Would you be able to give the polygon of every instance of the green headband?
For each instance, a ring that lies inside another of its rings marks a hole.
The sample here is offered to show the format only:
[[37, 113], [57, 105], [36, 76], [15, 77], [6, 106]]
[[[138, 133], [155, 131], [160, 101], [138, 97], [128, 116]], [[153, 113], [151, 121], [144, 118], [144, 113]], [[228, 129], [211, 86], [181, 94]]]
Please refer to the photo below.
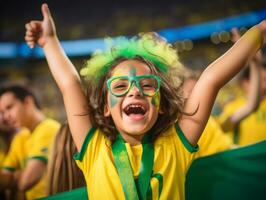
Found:
[[139, 56], [149, 61], [155, 65], [162, 73], [167, 73], [169, 68], [175, 67], [179, 68], [181, 65], [178, 58], [177, 51], [166, 40], [155, 33], [153, 32], [144, 34], [128, 39], [125, 37], [120, 37], [114, 40], [110, 38], [106, 39], [107, 47], [107, 51], [96, 51], [92, 56], [87, 62], [85, 67], [81, 69], [80, 74], [87, 79], [93, 79], [97, 81], [103, 76], [107, 74], [113, 62], [117, 59], [122, 57], [128, 59], [132, 59]]

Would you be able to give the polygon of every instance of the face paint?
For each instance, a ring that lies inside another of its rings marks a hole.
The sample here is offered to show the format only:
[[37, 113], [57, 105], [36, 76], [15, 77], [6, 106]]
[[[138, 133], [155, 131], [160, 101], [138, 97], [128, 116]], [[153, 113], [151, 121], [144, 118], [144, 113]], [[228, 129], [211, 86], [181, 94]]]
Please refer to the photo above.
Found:
[[158, 91], [152, 98], [151, 102], [153, 106], [154, 105], [157, 109], [158, 110], [159, 110], [160, 102], [160, 94]]
[[130, 74], [129, 76], [132, 77], [136, 76], [136, 70], [134, 66], [130, 66], [129, 65], [130, 69], [129, 75]]
[[110, 93], [109, 98], [110, 106], [113, 107], [118, 103], [117, 97], [111, 94]]
[[[129, 66], [130, 69], [130, 71], [129, 71], [129, 77], [135, 77], [136, 76], [136, 70], [134, 66]], [[134, 84], [132, 84], [129, 90], [131, 90], [133, 88]], [[136, 83], [135, 84], [136, 84]], [[136, 85], [135, 86], [136, 86]]]
[[136, 76], [136, 70], [134, 66], [130, 65], [128, 66], [124, 66], [124, 69], [119, 69], [117, 71], [116, 70], [114, 74], [111, 75], [114, 76], [124, 76], [125, 75], [123, 71], [123, 70], [127, 68], [129, 68], [129, 76], [131, 77]]
[[[117, 97], [113, 95], [110, 93], [109, 98], [109, 100], [111, 108], [113, 108], [118, 102]], [[122, 70], [118, 70], [111, 76], [120, 76], [124, 74], [120, 71]]]

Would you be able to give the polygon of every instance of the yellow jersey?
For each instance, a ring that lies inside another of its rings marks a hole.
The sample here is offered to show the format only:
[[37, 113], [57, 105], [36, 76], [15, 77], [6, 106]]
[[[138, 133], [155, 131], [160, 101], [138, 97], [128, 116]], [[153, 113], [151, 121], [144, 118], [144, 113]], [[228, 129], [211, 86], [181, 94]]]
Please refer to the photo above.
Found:
[[201, 137], [198, 142], [199, 148], [199, 149], [195, 154], [195, 158], [206, 156], [223, 151], [230, 149], [233, 145], [233, 141], [231, 137], [224, 133], [221, 128], [217, 121], [211, 116], [210, 117], [203, 132]]
[[[15, 136], [12, 141], [10, 149], [4, 161], [2, 168], [12, 171], [23, 169], [25, 168], [28, 159], [38, 159], [47, 162], [50, 148], [53, 141], [55, 135], [59, 129], [60, 125], [57, 121], [51, 119], [47, 119], [38, 124], [31, 134], [30, 130], [25, 129], [17, 134]], [[44, 197], [46, 188], [45, 184], [46, 180], [45, 174], [42, 179], [34, 186], [26, 192], [26, 196], [28, 200]]]
[[[158, 137], [154, 143], [154, 157], [153, 172], [150, 181], [150, 186], [152, 194], [152, 199], [175, 199], [179, 200], [184, 199], [184, 186], [186, 173], [190, 165], [194, 158], [194, 152], [197, 151], [197, 147], [191, 146], [181, 130], [177, 130], [175, 126], [171, 126], [168, 130], [164, 132]], [[91, 129], [84, 141], [81, 151], [74, 156], [78, 165], [83, 172], [86, 180], [89, 199], [100, 199], [119, 200], [125, 199], [124, 193], [117, 170], [115, 166], [114, 159], [110, 142], [99, 129]], [[127, 143], [125, 143], [130, 163], [132, 168], [134, 179], [138, 177], [140, 170], [140, 166], [142, 154], [142, 145], [131, 146]]]
[[[240, 145], [240, 146], [252, 144], [266, 139], [266, 97], [264, 100], [260, 102], [258, 109], [240, 122], [237, 128], [236, 137], [236, 144]], [[245, 104], [246, 100], [245, 98], [241, 97], [239, 97], [225, 106], [224, 110], [217, 120], [221, 123], [222, 123], [229, 117], [238, 109]], [[234, 136], [233, 130], [231, 132], [227, 132], [231, 135], [232, 139]]]

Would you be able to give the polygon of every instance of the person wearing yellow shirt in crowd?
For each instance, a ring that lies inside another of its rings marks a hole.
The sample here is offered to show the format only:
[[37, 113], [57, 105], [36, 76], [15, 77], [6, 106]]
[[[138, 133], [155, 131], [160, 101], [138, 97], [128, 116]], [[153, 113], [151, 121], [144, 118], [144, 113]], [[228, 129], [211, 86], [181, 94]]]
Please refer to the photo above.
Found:
[[[195, 157], [197, 158], [210, 155], [216, 153], [230, 149], [233, 147], [233, 142], [231, 138], [223, 132], [220, 126], [216, 121], [213, 116], [210, 116], [203, 133], [198, 143], [199, 147], [199, 150], [195, 153]], [[187, 69], [185, 73], [185, 79], [183, 85], [183, 94], [185, 98], [188, 98], [198, 79], [200, 75], [200, 71], [194, 71]]]
[[25, 131], [18, 133], [12, 141], [10, 149], [4, 161], [0, 175], [1, 180], [0, 189], [5, 190], [16, 188], [20, 193], [25, 193], [26, 199], [36, 199], [45, 196], [45, 173], [47, 166], [47, 161], [50, 147], [57, 132], [60, 126], [58, 122], [52, 119], [46, 118], [42, 112], [35, 96], [29, 89], [24, 86], [16, 84], [18, 85], [9, 85], [5, 86], [0, 89], [0, 110], [5, 121], [11, 126], [16, 128], [25, 127]]
[[[22, 134], [27, 131], [29, 131], [25, 128], [14, 128], [7, 124], [6, 120], [3, 119], [3, 115], [0, 111], [0, 170], [6, 157], [11, 145], [11, 143], [16, 134]], [[3, 188], [6, 183], [9, 179], [9, 176], [6, 176], [0, 173], [0, 200], [11, 199], [6, 196], [10, 197], [10, 194], [6, 193], [7, 192], [1, 190], [1, 188]], [[15, 195], [12, 196], [16, 196], [16, 199], [19, 199], [20, 195], [24, 196], [25, 195], [17, 191]]]
[[[237, 98], [225, 106], [224, 110], [218, 118], [221, 124], [224, 124], [224, 130], [231, 134], [234, 139], [235, 143], [241, 146], [252, 144], [266, 139], [266, 94], [265, 90], [266, 74], [266, 62], [260, 72], [262, 81], [264, 89], [261, 89], [263, 94], [260, 100], [257, 110], [233, 126], [226, 123], [227, 120], [234, 112], [245, 104], [248, 99], [244, 96], [237, 97]], [[249, 80], [247, 76], [243, 75], [241, 79], [241, 83], [244, 94], [248, 94], [250, 90], [249, 87]]]
[[7, 140], [9, 140], [10, 136], [9, 135], [13, 134], [14, 131], [10, 129], [10, 128], [6, 126], [2, 123], [1, 116], [0, 117], [0, 167], [1, 167], [4, 160], [5, 156], [7, 152], [8, 147]]
[[17, 131], [15, 128], [8, 126], [6, 122], [4, 121], [3, 116], [0, 112], [0, 168], [2, 165], [3, 160], [4, 162], [4, 158], [6, 154], [7, 153], [11, 143], [13, 137]]
[[[7, 125], [3, 118], [2, 114], [0, 112], [0, 169], [1, 169], [3, 162], [8, 151], [12, 140], [14, 136], [19, 130], [17, 130], [14, 128]], [[0, 199], [6, 199], [5, 196], [5, 192], [0, 190]], [[3, 177], [0, 177], [0, 186], [3, 179]]]
[[[250, 66], [244, 70], [240, 77], [240, 86], [243, 91], [243, 95], [238, 97], [234, 100], [229, 103], [224, 107], [223, 111], [219, 117], [218, 116], [218, 121], [221, 125], [222, 129], [232, 137], [235, 144], [242, 146], [252, 144], [266, 139], [266, 63], [263, 59], [261, 50], [259, 51], [249, 63]], [[240, 37], [236, 29], [233, 29], [232, 32], [235, 37], [238, 38]]]

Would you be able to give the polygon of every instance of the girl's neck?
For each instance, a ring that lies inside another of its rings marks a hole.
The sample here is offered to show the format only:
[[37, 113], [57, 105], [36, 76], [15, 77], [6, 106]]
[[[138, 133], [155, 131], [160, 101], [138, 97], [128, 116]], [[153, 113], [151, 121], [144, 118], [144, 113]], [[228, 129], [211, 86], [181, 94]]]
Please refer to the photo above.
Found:
[[125, 133], [120, 133], [123, 138], [124, 139], [126, 143], [128, 143], [132, 146], [138, 145], [141, 144], [142, 140], [142, 138], [143, 138], [145, 134], [139, 135], [133, 135]]

